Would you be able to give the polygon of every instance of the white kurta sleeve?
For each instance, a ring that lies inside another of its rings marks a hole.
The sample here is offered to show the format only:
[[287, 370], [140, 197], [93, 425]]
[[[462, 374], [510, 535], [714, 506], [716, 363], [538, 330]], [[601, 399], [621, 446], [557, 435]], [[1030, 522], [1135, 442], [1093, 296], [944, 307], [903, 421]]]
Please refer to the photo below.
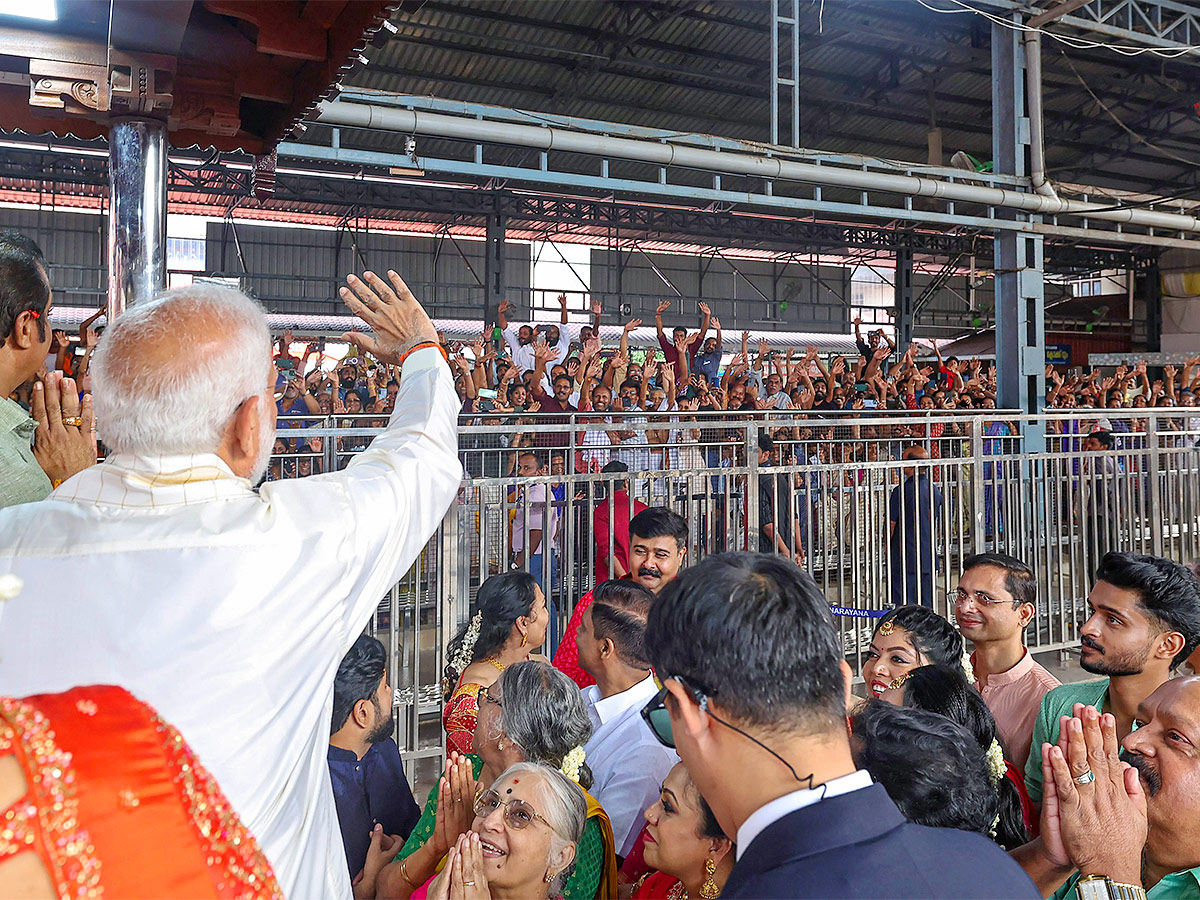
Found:
[[[371, 612], [389, 589], [405, 575], [438, 527], [456, 496], [463, 475], [457, 452], [457, 412], [459, 405], [448, 368], [439, 352], [431, 348], [414, 351], [404, 363], [395, 408], [387, 428], [341, 472], [267, 485], [261, 491], [293, 502], [299, 497], [286, 495], [303, 492], [308, 501], [322, 504], [312, 509], [326, 524], [327, 531], [340, 530], [336, 560], [328, 560], [342, 569], [343, 647], [347, 649], [364, 627]], [[317, 483], [323, 488], [317, 495], [305, 492]], [[332, 500], [337, 508], [324, 508]]]

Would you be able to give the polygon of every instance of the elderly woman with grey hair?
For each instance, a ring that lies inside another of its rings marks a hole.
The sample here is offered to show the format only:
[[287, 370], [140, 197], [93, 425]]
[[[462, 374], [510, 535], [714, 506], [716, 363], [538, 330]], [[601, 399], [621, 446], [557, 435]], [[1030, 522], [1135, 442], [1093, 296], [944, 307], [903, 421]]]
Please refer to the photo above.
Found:
[[[590, 900], [617, 896], [617, 866], [611, 824], [601, 806], [587, 791], [592, 779], [581, 748], [591, 736], [592, 726], [577, 686], [563, 673], [543, 662], [532, 660], [509, 665], [495, 683], [480, 692], [478, 718], [472, 744], [476, 752], [463, 757], [452, 752], [438, 785], [431, 791], [422, 816], [399, 854], [378, 872], [375, 897], [405, 900], [435, 874], [446, 855], [472, 827], [474, 801], [479, 789], [493, 785], [503, 772], [520, 763], [539, 763], [560, 771], [578, 787], [586, 806], [586, 823], [578, 840], [571, 870], [562, 879], [561, 893], [565, 900]], [[369, 896], [369, 870], [364, 878], [355, 894]]]

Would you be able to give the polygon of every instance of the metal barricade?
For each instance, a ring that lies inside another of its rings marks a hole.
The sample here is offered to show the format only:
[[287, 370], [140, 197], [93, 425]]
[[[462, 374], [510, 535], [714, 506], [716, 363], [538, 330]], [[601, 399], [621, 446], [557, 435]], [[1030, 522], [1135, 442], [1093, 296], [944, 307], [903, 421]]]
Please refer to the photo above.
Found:
[[[1038, 578], [1037, 610], [1026, 640], [1035, 652], [1076, 646], [1094, 571], [1107, 549], [1152, 553], [1188, 563], [1200, 557], [1200, 425], [1194, 410], [1072, 410], [1033, 416], [997, 411], [967, 414], [940, 411], [820, 414], [785, 411], [749, 415], [657, 413], [564, 416], [461, 423], [459, 442], [465, 477], [458, 500], [414, 567], [381, 601], [370, 628], [388, 647], [398, 706], [397, 738], [414, 784], [432, 784], [442, 757], [442, 678], [444, 647], [469, 617], [481, 582], [516, 565], [534, 572], [555, 614], [545, 650], [552, 655], [577, 600], [599, 581], [617, 574], [616, 561], [597, 548], [613, 547], [620, 516], [626, 524], [640, 504], [669, 507], [688, 520], [688, 565], [714, 553], [751, 549], [788, 553], [801, 560], [834, 610], [848, 662], [859, 673], [877, 615], [897, 602], [924, 603], [951, 618], [950, 594], [966, 557], [984, 551], [1006, 552], [1030, 563]], [[336, 471], [365, 446], [383, 423], [378, 415], [282, 419], [271, 477]], [[1098, 428], [1111, 437], [1111, 447], [1091, 451], [1089, 435]], [[521, 456], [529, 458], [536, 474], [515, 475]], [[629, 473], [598, 471], [614, 459], [626, 464]], [[760, 437], [766, 434], [775, 444], [760, 463]]]

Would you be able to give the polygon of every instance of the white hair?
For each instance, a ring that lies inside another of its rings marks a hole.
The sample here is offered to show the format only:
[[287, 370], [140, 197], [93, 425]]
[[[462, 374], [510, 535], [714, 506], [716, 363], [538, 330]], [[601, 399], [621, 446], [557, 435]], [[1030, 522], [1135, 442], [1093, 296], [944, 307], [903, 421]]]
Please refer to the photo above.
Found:
[[[580, 787], [556, 768], [539, 762], [520, 762], [512, 765], [495, 780], [497, 784], [509, 777], [523, 773], [540, 776], [543, 788], [539, 793], [546, 806], [540, 811], [551, 825], [550, 849], [547, 860], [547, 864], [568, 845], [575, 846], [576, 853], [587, 822], [587, 802]], [[575, 858], [555, 877], [549, 887], [550, 896], [561, 893], [562, 887], [574, 871]]]
[[[262, 307], [239, 291], [216, 285], [193, 285], [167, 291], [151, 301], [128, 309], [105, 331], [92, 363], [95, 417], [101, 438], [113, 452], [152, 455], [216, 452], [229, 422], [242, 403], [267, 391], [272, 363], [270, 334]], [[259, 420], [269, 425], [269, 414]]]

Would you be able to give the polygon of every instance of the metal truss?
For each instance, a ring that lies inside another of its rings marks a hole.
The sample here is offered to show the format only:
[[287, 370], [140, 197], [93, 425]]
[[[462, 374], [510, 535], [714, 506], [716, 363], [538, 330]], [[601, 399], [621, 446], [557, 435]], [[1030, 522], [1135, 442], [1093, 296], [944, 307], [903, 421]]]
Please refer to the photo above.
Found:
[[1194, 3], [1177, 0], [1090, 0], [1081, 6], [1070, 2], [1074, 9], [1062, 15], [1054, 15], [1055, 8], [1068, 4], [1055, 2], [1047, 4], [1044, 0], [974, 0], [981, 6], [1007, 11], [1018, 11], [1036, 18], [1045, 13], [1047, 23], [1057, 30], [1057, 26], [1068, 25], [1088, 33], [1087, 37], [1103, 42], [1152, 47], [1187, 55], [1200, 56], [1200, 10]]
[[[399, 218], [405, 213], [435, 214], [448, 224], [462, 223], [484, 226], [491, 217], [504, 216], [510, 228], [542, 228], [550, 234], [585, 228], [635, 240], [664, 240], [689, 242], [712, 247], [756, 248], [786, 254], [806, 252], [888, 256], [905, 249], [920, 257], [943, 259], [973, 255], [984, 269], [991, 257], [992, 237], [989, 233], [912, 228], [745, 214], [730, 209], [670, 207], [600, 198], [554, 196], [502, 189], [447, 188], [352, 177], [343, 172], [339, 178], [295, 173], [287, 168], [277, 175], [274, 195], [267, 205], [278, 209], [319, 207], [344, 221], [359, 216]], [[75, 157], [40, 150], [0, 149], [0, 187], [31, 184], [30, 199], [42, 192], [105, 194], [108, 180], [105, 158], [90, 155]], [[202, 196], [230, 211], [252, 200], [253, 176], [250, 164], [196, 161], [187, 164], [174, 154], [169, 165], [169, 189], [174, 196]], [[1155, 248], [1145, 246], [1117, 248], [1066, 243], [1047, 243], [1047, 272], [1068, 275], [1112, 269], [1143, 268], [1158, 258]]]

